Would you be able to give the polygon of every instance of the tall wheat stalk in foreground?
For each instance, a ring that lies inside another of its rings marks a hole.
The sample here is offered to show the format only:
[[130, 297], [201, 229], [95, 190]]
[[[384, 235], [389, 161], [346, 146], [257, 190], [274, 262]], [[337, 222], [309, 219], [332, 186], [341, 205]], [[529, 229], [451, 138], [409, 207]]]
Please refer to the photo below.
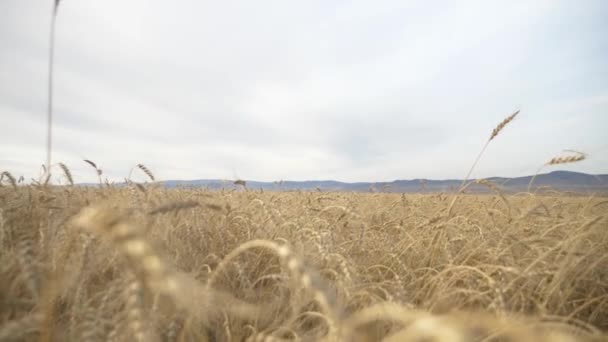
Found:
[[463, 180], [461, 185], [461, 189], [469, 178], [478, 162], [490, 143], [511, 121], [515, 119], [515, 117], [520, 113], [519, 109], [512, 114], [507, 117], [496, 126], [493, 130], [489, 138], [484, 145], [482, 149], [476, 158], [469, 171]]
[[448, 208], [447, 215], [450, 216], [454, 205], [458, 199], [458, 193], [463, 192], [469, 185], [465, 185], [467, 181], [472, 173], [475, 167], [491, 141], [498, 136], [498, 135], [510, 122], [514, 120], [516, 116], [520, 113], [519, 109], [512, 114], [507, 117], [496, 126], [491, 133], [489, 138], [484, 145], [482, 149], [476, 158], [470, 169], [465, 177], [462, 182], [457, 194], [454, 197]]
[[47, 148], [46, 169], [47, 173], [50, 173], [50, 169], [52, 157], [52, 128], [53, 106], [53, 80], [54, 58], [54, 48], [55, 26], [58, 9], [60, 0], [55, 0], [51, 19], [50, 34], [49, 57], [49, 66], [48, 89], [48, 96], [47, 119]]

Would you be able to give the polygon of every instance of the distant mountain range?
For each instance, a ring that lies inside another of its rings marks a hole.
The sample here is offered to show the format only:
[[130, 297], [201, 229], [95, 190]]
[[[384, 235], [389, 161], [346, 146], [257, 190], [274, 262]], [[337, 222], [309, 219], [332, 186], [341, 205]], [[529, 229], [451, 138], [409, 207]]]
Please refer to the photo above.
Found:
[[[360, 182], [350, 183], [331, 180], [263, 182], [246, 180], [246, 187], [251, 190], [290, 191], [298, 190], [311, 191], [380, 192], [397, 192], [401, 193], [426, 192], [445, 192], [454, 191], [460, 187], [462, 180], [454, 179], [442, 180], [415, 179], [411, 180], [397, 180], [390, 182]], [[583, 173], [564, 171], [556, 171], [545, 174], [536, 175], [533, 185], [533, 190], [545, 191], [550, 190], [591, 193], [608, 193], [608, 175], [592, 175]], [[169, 180], [160, 182], [169, 188], [180, 187], [201, 187], [213, 190], [242, 187], [238, 182], [215, 179], [201, 179], [197, 180]], [[503, 192], [515, 192], [526, 191], [532, 176], [510, 178], [496, 177], [485, 178], [499, 187]], [[473, 184], [467, 188], [467, 192], [487, 192], [491, 191], [488, 187], [478, 184]]]

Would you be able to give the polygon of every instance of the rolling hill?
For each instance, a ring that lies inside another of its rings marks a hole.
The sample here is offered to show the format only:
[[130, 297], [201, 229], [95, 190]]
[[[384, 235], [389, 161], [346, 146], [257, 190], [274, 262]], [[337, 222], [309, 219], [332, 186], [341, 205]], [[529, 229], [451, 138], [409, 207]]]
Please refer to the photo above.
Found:
[[[397, 180], [390, 182], [357, 182], [351, 183], [329, 180], [288, 181], [274, 182], [263, 182], [250, 180], [246, 180], [247, 188], [253, 190], [261, 189], [271, 191], [291, 191], [298, 190], [309, 191], [313, 190], [328, 191], [367, 192], [373, 191], [384, 192], [442, 192], [455, 191], [461, 184], [463, 180], [453, 179], [441, 180], [419, 179], [411, 180]], [[608, 193], [608, 175], [593, 175], [582, 173], [566, 171], [555, 171], [539, 175], [535, 177], [533, 189], [543, 190], [550, 189], [561, 191], [580, 192], [588, 193], [592, 192], [603, 193]], [[229, 189], [239, 187], [231, 181], [212, 179], [201, 179], [197, 180], [171, 180], [160, 182], [167, 187], [201, 187], [211, 189]], [[486, 179], [499, 186], [504, 192], [515, 192], [526, 191], [532, 176], [514, 177], [516, 178], [494, 177]], [[489, 192], [488, 188], [479, 184], [474, 184], [466, 190], [472, 192]]]

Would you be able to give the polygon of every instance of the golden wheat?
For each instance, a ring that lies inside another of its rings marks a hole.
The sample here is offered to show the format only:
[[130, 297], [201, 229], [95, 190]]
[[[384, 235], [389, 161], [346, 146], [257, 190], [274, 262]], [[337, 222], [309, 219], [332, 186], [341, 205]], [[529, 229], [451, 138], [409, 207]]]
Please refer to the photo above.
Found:
[[543, 167], [547, 166], [556, 165], [566, 164], [579, 162], [584, 160], [588, 157], [586, 153], [570, 150], [566, 150], [575, 154], [569, 155], [559, 156], [552, 158], [538, 169], [534, 175], [531, 179], [528, 185], [528, 192], [532, 191], [532, 185], [538, 174], [539, 174]]
[[516, 116], [520, 113], [519, 109], [512, 114], [507, 117], [496, 126], [493, 130], [489, 138], [484, 145], [484, 146], [476, 158], [470, 169], [465, 177], [462, 182], [461, 187], [467, 182], [473, 171], [478, 162], [492, 140], [497, 137], [500, 132], [512, 121], [514, 120]]
[[116, 340], [215, 341], [288, 341], [293, 340], [336, 341], [415, 341], [423, 339], [441, 341], [497, 340], [548, 341], [600, 341], [606, 338], [608, 303], [606, 292], [608, 251], [604, 198], [551, 195], [509, 195], [485, 179], [466, 184], [486, 186], [493, 191], [482, 195], [461, 194], [459, 205], [443, 194], [412, 194], [313, 192], [244, 192], [146, 187], [146, 194], [129, 187], [111, 185], [100, 189], [77, 187], [67, 192], [53, 186], [21, 185], [15, 189], [0, 187], [0, 335], [4, 340], [83, 341]]
[[490, 136], [489, 140], [493, 140], [511, 121], [515, 119], [515, 118], [520, 112], [518, 109], [517, 111], [507, 117], [494, 128]]
[[573, 163], [585, 160], [587, 157], [584, 153], [580, 153], [576, 155], [564, 156], [555, 157], [548, 161], [545, 165], [556, 165], [560, 164]]

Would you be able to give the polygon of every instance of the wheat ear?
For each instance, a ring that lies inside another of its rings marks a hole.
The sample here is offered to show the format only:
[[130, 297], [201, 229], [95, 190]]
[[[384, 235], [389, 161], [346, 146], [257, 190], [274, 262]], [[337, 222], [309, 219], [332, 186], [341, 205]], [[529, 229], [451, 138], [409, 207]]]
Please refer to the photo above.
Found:
[[585, 160], [587, 157], [585, 154], [581, 153], [577, 155], [565, 156], [561, 156], [555, 157], [548, 161], [545, 165], [545, 166], [552, 165], [564, 164], [569, 163], [573, 163]]
[[16, 189], [17, 187], [17, 183], [15, 178], [11, 173], [7, 171], [3, 171], [0, 175], [0, 184], [5, 176], [6, 177], [11, 185]]
[[103, 172], [93, 161], [86, 159], [84, 159], [84, 161], [95, 169], [97, 177], [98, 177], [99, 186], [102, 187], [102, 183], [101, 176]]
[[567, 150], [567, 151], [575, 154], [571, 155], [564, 155], [551, 158], [550, 160], [541, 166], [539, 168], [531, 179], [528, 185], [528, 191], [530, 193], [533, 182], [542, 169], [542, 168], [546, 166], [566, 164], [579, 162], [585, 160], [588, 156], [586, 153], [572, 150]]
[[512, 114], [507, 117], [496, 126], [493, 130], [489, 138], [475, 160], [469, 171], [463, 180], [461, 187], [464, 185], [469, 178], [478, 162], [492, 140], [497, 137], [500, 132], [511, 122], [519, 115], [520, 111], [519, 109]]
[[74, 184], [73, 178], [71, 173], [68, 167], [63, 163], [58, 163], [59, 166], [62, 170], [66, 178], [71, 186], [75, 185]]
[[504, 120], [495, 127], [491, 134], [489, 141], [493, 140], [511, 121], [515, 119], [515, 117], [521, 112], [518, 110], [512, 114], [504, 119]]
[[137, 164], [137, 167], [145, 173], [150, 179], [150, 180], [154, 182], [155, 180], [155, 178], [153, 174], [145, 165], [141, 164]]

